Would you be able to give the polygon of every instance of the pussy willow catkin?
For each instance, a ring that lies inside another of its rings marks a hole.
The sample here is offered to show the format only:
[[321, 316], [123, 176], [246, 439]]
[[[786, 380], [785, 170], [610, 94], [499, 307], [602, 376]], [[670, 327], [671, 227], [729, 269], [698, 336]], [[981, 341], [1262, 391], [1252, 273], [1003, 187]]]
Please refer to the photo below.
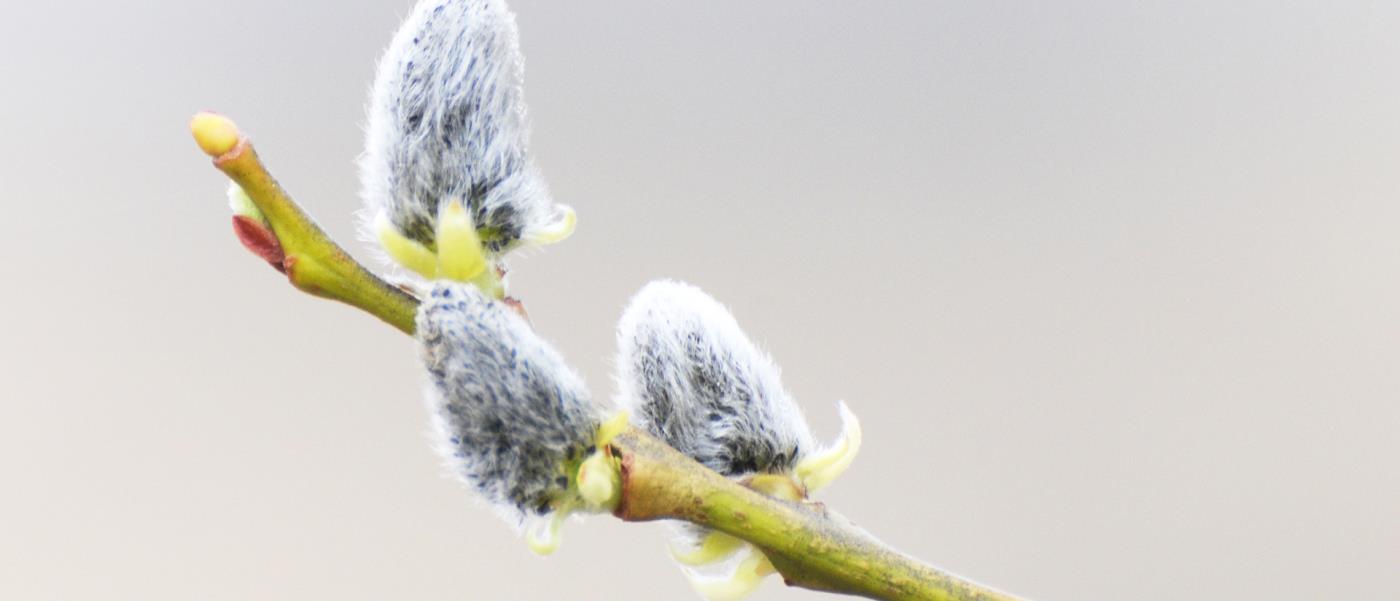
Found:
[[442, 206], [454, 199], [466, 206], [488, 253], [501, 253], [522, 243], [554, 241], [570, 232], [573, 216], [566, 207], [555, 207], [546, 184], [527, 151], [528, 123], [522, 88], [523, 59], [519, 51], [515, 19], [503, 0], [422, 0], [402, 24], [380, 62], [368, 108], [366, 147], [360, 164], [367, 233], [382, 239], [385, 226], [429, 249], [434, 246], [435, 225]]
[[620, 402], [631, 411], [635, 423], [680, 451], [723, 475], [736, 476], [751, 473], [789, 472], [813, 447], [813, 437], [799, 409], [782, 384], [776, 364], [746, 336], [730, 313], [716, 301], [694, 286], [672, 281], [651, 282], [631, 299], [618, 327]]
[[471, 284], [437, 282], [418, 308], [417, 331], [423, 362], [432, 382], [427, 394], [440, 450], [452, 469], [492, 504], [517, 517], [548, 513], [569, 502], [570, 488], [569, 465], [577, 465], [592, 444], [601, 419], [583, 382], [519, 314], [503, 303], [489, 298]]

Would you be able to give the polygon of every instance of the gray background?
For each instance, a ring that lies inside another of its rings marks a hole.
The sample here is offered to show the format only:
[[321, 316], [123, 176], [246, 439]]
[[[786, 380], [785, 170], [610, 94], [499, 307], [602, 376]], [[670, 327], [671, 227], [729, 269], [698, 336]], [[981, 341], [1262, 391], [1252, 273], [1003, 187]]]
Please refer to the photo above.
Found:
[[[821, 497], [898, 548], [998, 587], [1039, 599], [1393, 599], [1400, 556], [1400, 203], [1400, 9], [1395, 2], [1237, 3], [654, 2], [517, 0], [538, 158], [560, 200], [579, 209], [579, 233], [562, 246], [516, 261], [515, 284], [539, 327], [586, 376], [600, 398], [611, 395], [612, 325], [629, 295], [652, 277], [685, 278], [719, 297], [774, 355], [822, 438], [836, 433], [835, 399], [846, 399], [864, 420], [867, 446], [849, 473]], [[298, 294], [233, 241], [222, 195], [225, 182], [189, 140], [185, 120], [201, 107], [227, 112], [252, 134], [278, 176], [334, 235], [352, 245], [362, 105], [377, 57], [410, 1], [234, 2], [12, 2], [0, 20], [0, 252], [0, 303], [0, 599], [694, 599], [663, 549], [663, 528], [598, 518], [570, 526], [559, 554], [542, 560], [442, 472], [428, 446], [413, 342], [361, 313]], [[770, 581], [758, 599], [812, 598]]]

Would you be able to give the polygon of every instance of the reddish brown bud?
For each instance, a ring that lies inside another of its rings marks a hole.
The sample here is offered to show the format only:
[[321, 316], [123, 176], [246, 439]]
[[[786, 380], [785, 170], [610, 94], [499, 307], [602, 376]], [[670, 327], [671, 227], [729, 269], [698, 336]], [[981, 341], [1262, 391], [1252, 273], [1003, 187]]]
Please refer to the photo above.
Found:
[[236, 214], [233, 218], [233, 225], [235, 233], [243, 246], [255, 255], [267, 262], [280, 272], [286, 273], [283, 265], [285, 254], [276, 236], [267, 226], [255, 219]]

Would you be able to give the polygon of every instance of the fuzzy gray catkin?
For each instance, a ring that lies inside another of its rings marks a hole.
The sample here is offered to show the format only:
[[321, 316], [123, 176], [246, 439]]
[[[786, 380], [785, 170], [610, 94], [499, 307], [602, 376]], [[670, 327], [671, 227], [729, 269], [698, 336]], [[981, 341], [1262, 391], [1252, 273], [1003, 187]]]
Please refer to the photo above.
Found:
[[454, 198], [466, 205], [489, 253], [502, 253], [558, 218], [549, 191], [527, 150], [528, 124], [522, 90], [523, 60], [518, 47], [515, 19], [503, 0], [421, 0], [404, 22], [380, 61], [368, 109], [366, 148], [360, 162], [366, 234], [373, 240], [375, 220], [383, 216], [404, 236], [432, 249], [438, 209]]
[[754, 473], [788, 473], [814, 448], [813, 437], [800, 411], [781, 383], [777, 365], [748, 339], [730, 313], [719, 303], [694, 286], [671, 281], [656, 281], [647, 285], [633, 297], [623, 315], [618, 330], [620, 403], [631, 412], [635, 423], [678, 450], [723, 475], [736, 476]]
[[565, 465], [581, 457], [592, 444], [601, 419], [583, 383], [551, 346], [537, 336], [524, 319], [504, 304], [491, 300], [468, 283], [436, 282], [417, 312], [417, 334], [423, 361], [431, 380], [428, 397], [439, 445], [451, 468], [489, 501], [519, 516], [549, 513], [552, 502], [560, 499], [569, 488]]

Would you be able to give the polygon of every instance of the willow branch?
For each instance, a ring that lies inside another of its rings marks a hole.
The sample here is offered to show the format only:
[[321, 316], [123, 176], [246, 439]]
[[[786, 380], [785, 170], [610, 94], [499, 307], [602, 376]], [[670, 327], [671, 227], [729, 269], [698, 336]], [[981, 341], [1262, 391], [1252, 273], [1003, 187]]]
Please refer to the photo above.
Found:
[[[927, 565], [894, 550], [815, 503], [783, 501], [754, 491], [705, 467], [644, 432], [629, 428], [607, 443], [618, 469], [620, 487], [614, 514], [624, 521], [680, 520], [724, 532], [758, 546], [789, 586], [882, 599], [957, 601], [1009, 601], [1016, 598]], [[374, 275], [351, 258], [281, 188], [259, 160], [249, 140], [225, 117], [204, 113], [190, 123], [198, 145], [214, 159], [214, 165], [240, 186], [261, 213], [258, 220], [235, 217], [235, 227], [245, 246], [284, 272], [297, 289], [358, 307], [412, 336], [418, 300]]]

